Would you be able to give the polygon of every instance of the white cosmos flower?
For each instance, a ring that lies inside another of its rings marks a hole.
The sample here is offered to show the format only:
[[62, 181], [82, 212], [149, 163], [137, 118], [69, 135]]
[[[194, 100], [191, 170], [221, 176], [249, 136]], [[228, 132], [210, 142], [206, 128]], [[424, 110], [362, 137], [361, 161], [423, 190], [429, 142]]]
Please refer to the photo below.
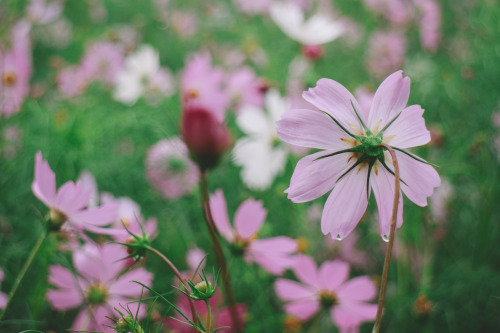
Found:
[[171, 75], [168, 70], [160, 67], [159, 54], [150, 45], [143, 45], [137, 51], [126, 58], [125, 63], [125, 68], [117, 74], [115, 85], [114, 97], [116, 100], [129, 105], [133, 105], [141, 96], [156, 94], [160, 92], [165, 96], [171, 95], [173, 91], [173, 85]]
[[279, 141], [276, 130], [276, 122], [289, 108], [288, 102], [275, 90], [269, 90], [265, 97], [265, 105], [267, 112], [255, 106], [246, 106], [242, 108], [236, 120], [239, 127], [247, 136], [237, 141], [233, 151], [234, 163], [242, 167], [242, 179], [249, 188], [263, 190], [269, 187], [272, 183], [276, 175], [282, 171], [286, 162], [288, 150], [284, 144]]
[[343, 25], [320, 13], [315, 14], [306, 21], [303, 10], [293, 3], [288, 3], [272, 2], [270, 9], [270, 15], [272, 19], [284, 33], [292, 39], [297, 41], [304, 45], [319, 45], [333, 41], [341, 35], [344, 30]]

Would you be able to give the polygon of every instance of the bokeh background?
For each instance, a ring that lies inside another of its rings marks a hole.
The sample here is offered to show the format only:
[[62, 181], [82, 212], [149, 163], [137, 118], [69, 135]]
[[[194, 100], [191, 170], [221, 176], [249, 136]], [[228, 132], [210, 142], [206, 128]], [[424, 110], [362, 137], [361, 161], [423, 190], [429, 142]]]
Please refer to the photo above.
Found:
[[[323, 45], [322, 55], [313, 60], [304, 55], [302, 45], [285, 34], [270, 18], [267, 1], [208, 1], [172, 0], [138, 1], [88, 0], [60, 2], [61, 12], [46, 21], [29, 15], [29, 0], [0, 0], [0, 43], [4, 51], [10, 49], [13, 26], [22, 19], [30, 22], [29, 36], [32, 69], [28, 92], [14, 112], [4, 113], [0, 121], [0, 266], [6, 274], [0, 290], [7, 293], [43, 227], [41, 223], [47, 210], [31, 191], [35, 153], [40, 149], [56, 174], [58, 185], [77, 179], [85, 169], [94, 175], [99, 189], [120, 197], [128, 197], [138, 203], [144, 216], [157, 218], [159, 233], [153, 244], [184, 270], [187, 249], [197, 246], [209, 254], [208, 266], [216, 265], [200, 207], [200, 195], [196, 186], [178, 199], [164, 198], [147, 177], [145, 162], [148, 150], [160, 140], [180, 135], [181, 103], [179, 83], [184, 68], [194, 53], [209, 52], [213, 64], [229, 74], [246, 65], [268, 87], [276, 90], [291, 100], [300, 98], [300, 90], [313, 86], [323, 76], [340, 82], [351, 91], [361, 88], [373, 93], [385, 76], [401, 68], [411, 79], [410, 104], [420, 104], [425, 110], [424, 116], [433, 138], [431, 143], [413, 151], [436, 165], [443, 184], [429, 200], [429, 207], [421, 208], [404, 199], [404, 226], [398, 230], [382, 328], [384, 332], [497, 332], [500, 327], [500, 211], [499, 207], [500, 115], [500, 5], [494, 0], [434, 1], [430, 10], [417, 1], [296, 1], [310, 15], [319, 12], [344, 25], [343, 35]], [[223, 188], [231, 217], [240, 203], [250, 197], [263, 201], [268, 215], [259, 237], [283, 235], [301, 239], [303, 251], [320, 262], [342, 257], [351, 261], [351, 276], [370, 275], [376, 281], [381, 273], [385, 247], [379, 236], [374, 198], [347, 246], [321, 234], [319, 218], [326, 196], [309, 203], [293, 204], [284, 193], [297, 162], [303, 154], [290, 154], [284, 167], [266, 189], [254, 189], [243, 181], [230, 151], [209, 177], [210, 191]], [[77, 93], [66, 93], [60, 77], [65, 69], [78, 67], [90, 47], [99, 40], [122, 44], [124, 58], [146, 43], [158, 52], [161, 66], [171, 72], [171, 87], [149, 99], [142, 97], [132, 104], [114, 99], [114, 84], [94, 80], [77, 87]], [[46, 301], [48, 265], [70, 266], [71, 254], [57, 250], [55, 238], [44, 243], [0, 326], [1, 332], [15, 332], [30, 329], [61, 332], [70, 327], [78, 311], [56, 312]], [[315, 323], [307, 322], [296, 328], [286, 326], [283, 304], [275, 295], [273, 284], [276, 278], [255, 264], [249, 264], [227, 251], [236, 299], [248, 307], [245, 332], [335, 332], [330, 316], [323, 312]], [[155, 274], [153, 288], [163, 293], [171, 291], [172, 273], [156, 258], [150, 257], [142, 264]], [[237, 126], [235, 107], [227, 109], [226, 121], [236, 140], [247, 135]], [[364, 324], [360, 331], [369, 333], [373, 324]]]

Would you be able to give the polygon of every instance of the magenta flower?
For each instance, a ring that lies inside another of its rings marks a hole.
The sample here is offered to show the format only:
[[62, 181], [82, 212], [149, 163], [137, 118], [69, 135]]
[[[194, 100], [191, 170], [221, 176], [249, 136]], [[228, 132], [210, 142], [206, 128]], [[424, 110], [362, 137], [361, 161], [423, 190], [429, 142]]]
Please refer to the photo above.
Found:
[[199, 177], [199, 168], [189, 159], [187, 146], [179, 138], [175, 137], [174, 138], [166, 139], [159, 141], [148, 150], [146, 161], [146, 170], [147, 176], [151, 184], [160, 192], [163, 197], [172, 199], [181, 197], [191, 192], [197, 184]]
[[359, 326], [364, 322], [374, 320], [378, 305], [365, 303], [376, 296], [376, 289], [374, 284], [368, 276], [362, 276], [346, 281], [349, 275], [349, 264], [338, 260], [324, 262], [318, 270], [312, 257], [301, 255], [296, 259], [293, 271], [301, 283], [286, 279], [278, 279], [275, 283], [275, 290], [279, 298], [286, 302], [285, 307], [286, 312], [302, 321], [308, 320], [322, 308], [329, 310], [333, 321], [339, 329], [341, 333], [356, 332]]
[[255, 262], [271, 273], [277, 275], [281, 275], [285, 270], [293, 265], [294, 259], [290, 256], [298, 250], [296, 241], [288, 237], [282, 236], [264, 239], [256, 239], [257, 234], [263, 223], [267, 214], [267, 210], [263, 208], [262, 202], [253, 199], [249, 199], [243, 202], [236, 211], [234, 218], [235, 229], [231, 226], [228, 217], [226, 203], [223, 192], [219, 189], [214, 194], [210, 196], [210, 206], [215, 224], [222, 236], [232, 245], [235, 252], [243, 253], [244, 258], [247, 263]]
[[43, 161], [41, 152], [39, 150], [36, 155], [34, 180], [32, 184], [32, 190], [35, 196], [41, 200], [50, 210], [48, 216], [53, 227], [61, 227], [65, 222], [78, 231], [91, 228], [94, 226], [104, 226], [114, 221], [117, 217], [117, 205], [113, 203], [94, 208], [87, 209], [91, 194], [91, 190], [85, 189], [81, 181], [75, 182], [69, 181], [62, 185], [60, 189], [56, 192], [56, 181], [54, 172], [51, 169], [47, 161]]
[[[0, 309], [3, 309], [7, 303], [8, 297], [5, 293], [1, 292], [0, 293]], [[0, 284], [4, 279], [4, 273], [2, 269], [0, 269]]]
[[[324, 112], [304, 109], [295, 109], [287, 112], [277, 124], [279, 138], [287, 143], [324, 150], [304, 157], [299, 161], [292, 177], [289, 188], [285, 191], [293, 202], [305, 202], [313, 200], [332, 190], [323, 210], [321, 225], [323, 234], [331, 233], [336, 239], [343, 239], [353, 230], [365, 212], [372, 188], [378, 205], [380, 233], [384, 239], [388, 238], [394, 195], [394, 173], [391, 155], [379, 144], [387, 144], [395, 150], [400, 167], [401, 189], [410, 200], [420, 206], [427, 206], [427, 199], [441, 182], [436, 170], [421, 159], [403, 149], [423, 145], [430, 141], [430, 134], [422, 116], [424, 111], [418, 104], [406, 107], [410, 90], [410, 78], [401, 76], [403, 72], [399, 71], [389, 76], [380, 86], [376, 92], [369, 110], [363, 110], [352, 94], [340, 84], [332, 80], [322, 79], [318, 81], [317, 86], [304, 93], [302, 97]], [[398, 206], [397, 228], [402, 225], [402, 205]]]
[[[120, 317], [114, 308], [124, 312], [122, 306], [129, 309], [135, 315], [139, 303], [128, 303], [141, 298], [142, 286], [131, 281], [135, 280], [147, 285], [151, 285], [154, 275], [143, 268], [130, 270], [120, 276], [126, 267], [126, 262], [119, 260], [127, 256], [126, 250], [122, 247], [114, 244], [110, 244], [99, 247], [93, 244], [88, 243], [73, 253], [73, 264], [76, 270], [76, 274], [70, 270], [61, 266], [49, 266], [49, 282], [57, 288], [48, 291], [47, 298], [54, 309], [63, 311], [83, 306], [72, 326], [72, 330], [101, 331], [108, 331], [105, 325], [113, 324], [106, 316], [113, 318]], [[146, 315], [146, 309], [142, 306], [138, 315], [139, 319]]]

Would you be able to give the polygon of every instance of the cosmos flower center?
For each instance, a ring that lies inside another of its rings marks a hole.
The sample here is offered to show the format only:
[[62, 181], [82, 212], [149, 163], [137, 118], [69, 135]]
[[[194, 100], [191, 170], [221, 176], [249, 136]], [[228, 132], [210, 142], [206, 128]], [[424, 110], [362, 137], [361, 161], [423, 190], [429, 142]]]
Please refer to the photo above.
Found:
[[319, 292], [319, 300], [321, 305], [325, 308], [329, 308], [337, 304], [338, 304], [337, 296], [334, 292], [325, 290], [323, 290]]
[[199, 94], [197, 90], [191, 89], [186, 92], [186, 95], [188, 99], [195, 99], [200, 96], [199, 95]]
[[360, 141], [363, 148], [363, 152], [369, 156], [372, 157], [379, 157], [383, 152], [384, 148], [379, 146], [383, 143], [383, 139], [381, 135], [373, 135], [372, 133], [368, 133], [367, 136], [360, 136], [356, 139]]
[[14, 86], [17, 81], [17, 75], [13, 72], [8, 72], [4, 74], [2, 78], [2, 83], [6, 86]]
[[172, 157], [168, 160], [167, 165], [167, 169], [168, 171], [179, 172], [186, 170], [187, 166], [187, 165], [186, 161], [181, 158], [176, 157]]
[[50, 224], [56, 227], [58, 227], [62, 225], [67, 219], [67, 217], [64, 213], [59, 210], [55, 208], [52, 208], [49, 210], [48, 217]]
[[91, 285], [90, 284], [86, 297], [88, 301], [91, 305], [100, 304], [104, 303], [107, 299], [108, 299], [109, 295], [107, 288], [104, 284], [100, 283], [96, 283]]

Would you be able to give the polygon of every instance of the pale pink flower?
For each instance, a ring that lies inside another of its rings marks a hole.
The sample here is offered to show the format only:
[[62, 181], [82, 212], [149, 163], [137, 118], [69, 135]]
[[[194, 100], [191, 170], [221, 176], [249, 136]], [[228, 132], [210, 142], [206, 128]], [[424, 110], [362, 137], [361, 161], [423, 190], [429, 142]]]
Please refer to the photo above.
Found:
[[[64, 311], [83, 306], [76, 318], [71, 328], [72, 330], [99, 331], [108, 331], [107, 325], [113, 324], [106, 316], [113, 318], [120, 317], [114, 308], [125, 311], [122, 307], [128, 308], [135, 315], [138, 305], [137, 301], [141, 296], [142, 286], [131, 281], [138, 281], [150, 287], [154, 276], [143, 268], [134, 269], [121, 274], [127, 267], [125, 262], [121, 260], [128, 255], [125, 248], [112, 244], [104, 245], [100, 247], [89, 243], [73, 253], [73, 264], [77, 274], [62, 266], [49, 266], [49, 282], [57, 288], [47, 291], [47, 298], [54, 309]], [[141, 307], [138, 314], [139, 319], [146, 315], [146, 307]]]
[[436, 1], [432, 0], [414, 0], [417, 6], [420, 8], [421, 14], [419, 25], [420, 27], [420, 37], [421, 43], [424, 49], [432, 51], [435, 51], [438, 47], [441, 36], [440, 30], [441, 20], [441, 7]]
[[235, 251], [243, 253], [244, 258], [247, 263], [255, 262], [271, 273], [276, 275], [280, 275], [293, 264], [294, 260], [291, 255], [298, 250], [296, 241], [288, 237], [282, 236], [263, 239], [257, 239], [257, 234], [263, 223], [267, 214], [267, 210], [263, 208], [262, 202], [252, 199], [248, 199], [241, 204], [234, 215], [234, 229], [231, 225], [228, 216], [226, 202], [222, 190], [218, 189], [214, 194], [210, 196], [210, 206], [215, 224], [221, 235], [230, 243], [234, 246]]
[[[7, 302], [8, 298], [7, 294], [0, 292], [0, 309], [3, 309], [5, 306]], [[0, 269], [0, 284], [4, 279], [4, 273], [2, 269]]]
[[262, 107], [264, 100], [263, 81], [256, 76], [253, 70], [249, 67], [242, 67], [231, 74], [228, 79], [226, 86], [226, 93], [230, 98], [236, 110], [239, 111], [241, 108], [249, 105], [257, 107]]
[[256, 14], [260, 14], [267, 13], [271, 4], [272, 0], [233, 0], [233, 2], [240, 11], [245, 13], [254, 15]]
[[212, 67], [211, 62], [211, 56], [207, 53], [200, 53], [194, 55], [187, 63], [182, 74], [180, 86], [181, 99], [185, 109], [187, 105], [201, 107], [212, 111], [215, 117], [221, 122], [224, 118], [225, 112], [230, 103], [229, 96], [223, 91], [223, 83], [225, 79], [224, 73], [221, 69]]
[[57, 77], [57, 84], [59, 89], [63, 96], [69, 98], [78, 96], [82, 94], [87, 88], [90, 82], [85, 72], [85, 69], [81, 67], [67, 67], [60, 71]]
[[188, 158], [188, 151], [186, 145], [177, 136], [169, 139], [165, 139], [158, 142], [148, 150], [146, 161], [146, 170], [147, 176], [150, 182], [161, 194], [165, 198], [179, 198], [189, 193], [196, 187], [199, 177], [199, 168]]
[[31, 22], [35, 24], [44, 25], [52, 22], [59, 18], [62, 12], [63, 8], [63, 4], [60, 0], [51, 1], [47, 2], [46, 0], [31, 0], [27, 8], [27, 19]]
[[68, 224], [74, 229], [80, 231], [98, 226], [103, 226], [108, 224], [115, 220], [117, 216], [117, 204], [109, 204], [94, 208], [87, 209], [92, 191], [85, 189], [81, 181], [74, 182], [69, 181], [62, 185], [56, 193], [56, 181], [54, 172], [51, 169], [47, 161], [43, 161], [40, 150], [36, 155], [34, 174], [34, 180], [32, 184], [32, 190], [35, 196], [41, 200], [50, 210], [48, 214], [50, 219], [55, 226], [60, 226], [64, 224]]
[[198, 30], [198, 19], [195, 13], [189, 11], [177, 10], [173, 10], [170, 16], [170, 22], [169, 22], [174, 30], [180, 37], [184, 38], [188, 38], [194, 36]]
[[430, 207], [431, 215], [434, 221], [441, 224], [445, 221], [448, 214], [448, 205], [451, 198], [454, 192], [453, 186], [451, 184], [447, 179], [443, 179], [441, 185], [434, 193], [430, 198]]
[[[188, 268], [186, 271], [180, 271], [182, 277], [187, 280], [192, 280], [195, 284], [201, 281], [199, 277], [206, 265], [206, 259], [205, 261], [206, 253], [202, 250], [196, 247], [189, 249], [186, 255], [186, 261]], [[174, 280], [174, 284], [178, 283], [177, 276]], [[207, 277], [212, 278], [212, 276], [207, 273]]]
[[382, 78], [399, 68], [401, 68], [405, 60], [406, 48], [406, 38], [401, 32], [395, 31], [384, 32], [382, 31], [375, 31], [370, 39], [367, 61], [369, 70], [378, 78]]
[[407, 23], [411, 20], [412, 16], [412, 9], [411, 2], [403, 0], [364, 0], [364, 2], [371, 10], [382, 15], [390, 22], [395, 25], [403, 25]]
[[32, 71], [31, 46], [30, 38], [29, 34], [31, 27], [26, 21], [19, 21], [12, 27], [11, 34], [11, 40], [12, 46], [9, 50], [0, 44], [0, 113], [9, 116], [19, 111], [24, 100], [28, 94], [30, 89], [29, 82]]
[[[370, 110], [364, 110], [350, 92], [338, 82], [324, 78], [317, 82], [317, 86], [303, 93], [303, 97], [323, 112], [304, 109], [296, 109], [288, 111], [277, 124], [279, 138], [288, 143], [323, 150], [305, 157], [299, 161], [292, 177], [289, 188], [285, 191], [293, 202], [306, 202], [316, 199], [333, 189], [326, 202], [322, 217], [322, 232], [338, 239], [343, 239], [353, 230], [365, 212], [372, 188], [378, 205], [380, 233], [384, 239], [388, 239], [394, 196], [394, 171], [390, 154], [378, 145], [383, 143], [395, 148], [400, 167], [401, 189], [410, 200], [420, 206], [427, 206], [427, 198], [440, 183], [440, 178], [436, 171], [423, 160], [403, 149], [427, 144], [430, 140], [430, 133], [426, 128], [421, 107], [417, 105], [407, 106], [410, 89], [410, 78], [401, 76], [403, 72], [399, 71], [389, 76], [377, 89]], [[402, 225], [402, 205], [400, 203], [397, 220], [397, 228]]]
[[[223, 298], [221, 292], [217, 291], [213, 297], [208, 300], [211, 307], [212, 315], [212, 328], [229, 327], [231, 328], [221, 330], [223, 332], [234, 332], [233, 325], [229, 309], [228, 307], [224, 307], [223, 302]], [[166, 322], [170, 332], [175, 333], [189, 333], [193, 332], [193, 328], [190, 326], [180, 322], [177, 320], [168, 318]], [[207, 308], [205, 302], [199, 301], [195, 301], [194, 305], [196, 312], [199, 316], [204, 326], [206, 326], [208, 317], [207, 316]], [[192, 320], [190, 308], [187, 297], [182, 296], [178, 298], [176, 306], [182, 313]], [[244, 327], [244, 319], [246, 312], [246, 306], [243, 304], [236, 304], [236, 310], [239, 323], [239, 327]], [[182, 321], [186, 320], [177, 313], [174, 317]]]
[[360, 325], [364, 322], [375, 320], [377, 305], [366, 303], [376, 296], [376, 287], [368, 276], [362, 276], [347, 280], [349, 273], [349, 265], [339, 260], [326, 261], [318, 269], [312, 257], [299, 255], [296, 260], [293, 271], [301, 283], [286, 279], [278, 279], [275, 283], [275, 290], [279, 298], [286, 302], [284, 311], [302, 321], [306, 321], [323, 308], [330, 312], [332, 320], [342, 333], [358, 332]]
[[113, 43], [101, 41], [93, 44], [87, 49], [81, 61], [81, 65], [83, 73], [88, 81], [99, 81], [112, 85], [116, 79], [117, 75], [124, 67], [124, 52], [123, 47]]

